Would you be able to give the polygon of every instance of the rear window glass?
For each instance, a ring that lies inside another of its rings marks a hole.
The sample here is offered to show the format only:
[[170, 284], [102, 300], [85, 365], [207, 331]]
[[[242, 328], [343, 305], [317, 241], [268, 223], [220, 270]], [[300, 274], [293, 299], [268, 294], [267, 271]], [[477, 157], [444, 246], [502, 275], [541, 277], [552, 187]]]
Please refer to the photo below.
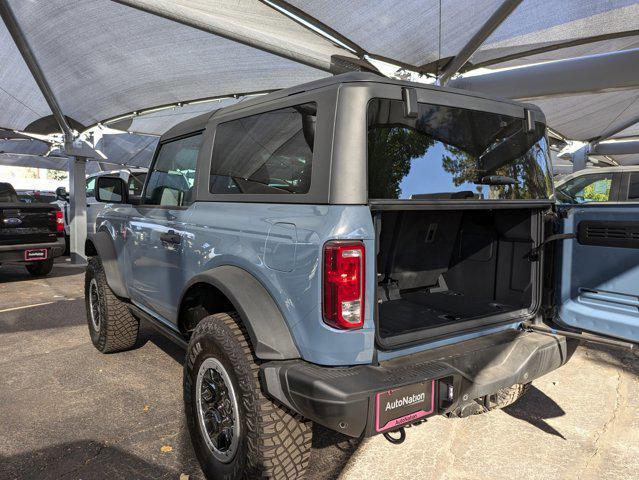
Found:
[[537, 122], [534, 131], [526, 132], [524, 119], [497, 114], [460, 108], [420, 103], [417, 118], [405, 118], [403, 101], [375, 99], [368, 104], [368, 179], [369, 199], [548, 199], [552, 193], [552, 184], [545, 124]]
[[312, 161], [317, 108], [315, 102], [276, 110], [222, 123], [216, 128], [210, 176], [210, 192], [216, 194], [304, 194], [309, 192], [311, 180]]

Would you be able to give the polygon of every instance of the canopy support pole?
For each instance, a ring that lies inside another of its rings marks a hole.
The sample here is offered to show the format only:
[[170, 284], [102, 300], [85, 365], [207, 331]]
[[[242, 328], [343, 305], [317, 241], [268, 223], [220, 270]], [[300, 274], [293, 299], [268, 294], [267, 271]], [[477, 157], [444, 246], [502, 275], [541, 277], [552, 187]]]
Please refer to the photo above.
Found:
[[522, 0], [504, 0], [498, 8], [480, 28], [460, 51], [444, 68], [438, 78], [438, 84], [442, 86], [446, 85], [453, 75], [459, 71], [468, 61], [471, 57], [481, 46], [485, 41], [509, 16], [518, 6]]
[[58, 124], [68, 141], [73, 140], [73, 133], [65, 118], [61, 109], [35, 56], [8, 2], [6, 1], [0, 1], [0, 16], [3, 20], [29, 70], [37, 84], [53, 114]]
[[[8, 2], [0, 0], [0, 14], [20, 53], [31, 73], [65, 137], [65, 145], [73, 145], [75, 134], [69, 125], [55, 96]], [[71, 261], [76, 264], [86, 264], [86, 258], [84, 254], [86, 237], [86, 193], [85, 188], [86, 158], [76, 156], [74, 160], [69, 160], [70, 204], [70, 239]]]
[[69, 212], [71, 263], [79, 265], [86, 264], [85, 246], [87, 235], [87, 212], [86, 189], [86, 158], [81, 157], [69, 160], [70, 207]]

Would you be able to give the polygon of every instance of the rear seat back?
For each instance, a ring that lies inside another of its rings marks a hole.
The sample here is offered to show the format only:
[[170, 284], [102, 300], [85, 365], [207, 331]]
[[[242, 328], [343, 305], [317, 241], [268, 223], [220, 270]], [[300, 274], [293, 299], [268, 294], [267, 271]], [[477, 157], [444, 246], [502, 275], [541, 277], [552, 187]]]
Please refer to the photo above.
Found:
[[400, 290], [432, 287], [437, 285], [439, 276], [448, 270], [463, 212], [445, 211], [440, 212], [404, 211], [402, 212], [384, 212], [382, 219], [382, 226], [380, 238], [380, 254], [378, 260], [378, 270], [384, 278], [398, 282]]

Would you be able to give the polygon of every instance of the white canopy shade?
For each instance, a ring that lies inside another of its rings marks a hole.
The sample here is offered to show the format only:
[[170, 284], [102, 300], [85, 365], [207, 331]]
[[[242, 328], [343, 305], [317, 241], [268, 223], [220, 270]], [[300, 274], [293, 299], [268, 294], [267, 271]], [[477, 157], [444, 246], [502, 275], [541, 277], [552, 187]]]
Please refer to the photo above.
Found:
[[[6, 0], [63, 114], [76, 131], [100, 123], [130, 132], [160, 134], [180, 121], [218, 107], [217, 102], [189, 103], [195, 100], [230, 97], [288, 87], [350, 69], [373, 68], [367, 58], [377, 58], [422, 72], [437, 72], [462, 50], [506, 0], [340, 0], [123, 0]], [[523, 0], [470, 56], [462, 71], [481, 66], [494, 69], [639, 48], [639, 3], [635, 0]], [[613, 136], [639, 135], [639, 127], [631, 124], [639, 117], [639, 89], [572, 93], [564, 94], [526, 99], [544, 108], [551, 127], [569, 139], [588, 140], [609, 133]], [[0, 23], [0, 128], [41, 133], [60, 131], [51, 117], [51, 111], [5, 24]], [[161, 106], [170, 106], [149, 114], [137, 114]], [[233, 98], [220, 100], [220, 106], [237, 101]]]

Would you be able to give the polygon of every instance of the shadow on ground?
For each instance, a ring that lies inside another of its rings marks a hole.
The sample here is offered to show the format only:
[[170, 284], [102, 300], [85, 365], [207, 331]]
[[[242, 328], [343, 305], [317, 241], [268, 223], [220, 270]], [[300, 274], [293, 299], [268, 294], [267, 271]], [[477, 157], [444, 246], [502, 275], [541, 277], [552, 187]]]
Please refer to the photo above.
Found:
[[[305, 478], [309, 480], [332, 480], [338, 478], [352, 456], [360, 445], [360, 440], [345, 436], [316, 424], [313, 425], [313, 439], [309, 469]], [[150, 341], [181, 366], [183, 364], [185, 352], [171, 341], [157, 331], [147, 323], [142, 321], [139, 340], [140, 346]]]
[[338, 478], [352, 456], [360, 445], [361, 441], [338, 433], [315, 424], [313, 428], [313, 441], [309, 469], [307, 473], [306, 478], [310, 480], [326, 480]]
[[86, 440], [56, 445], [43, 449], [24, 453], [19, 455], [7, 457], [0, 455], [0, 477], [37, 480], [61, 479], [66, 478], [87, 480], [113, 478], [157, 479], [174, 479], [178, 478], [179, 473], [154, 464], [116, 447], [94, 441]]
[[79, 274], [85, 271], [86, 267], [82, 266], [62, 265], [58, 265], [56, 264], [50, 274], [42, 277], [35, 277], [28, 273], [24, 265], [4, 265], [0, 266], [0, 283], [9, 282], [24, 282], [36, 279], [45, 279], [60, 278]]
[[620, 369], [629, 374], [639, 377], [639, 352], [619, 347], [614, 347], [593, 343], [584, 343], [582, 347], [585, 351], [587, 358], [594, 363]]
[[80, 325], [86, 323], [84, 298], [79, 298], [72, 300], [62, 300], [55, 302], [34, 306], [28, 306], [0, 314], [0, 334], [7, 333], [52, 329]]
[[514, 404], [503, 409], [504, 412], [513, 417], [527, 422], [532, 425], [549, 434], [554, 435], [566, 440], [562, 434], [546, 422], [546, 420], [563, 416], [565, 415], [565, 411], [552, 399], [533, 385], [531, 385], [525, 395], [518, 401]]

